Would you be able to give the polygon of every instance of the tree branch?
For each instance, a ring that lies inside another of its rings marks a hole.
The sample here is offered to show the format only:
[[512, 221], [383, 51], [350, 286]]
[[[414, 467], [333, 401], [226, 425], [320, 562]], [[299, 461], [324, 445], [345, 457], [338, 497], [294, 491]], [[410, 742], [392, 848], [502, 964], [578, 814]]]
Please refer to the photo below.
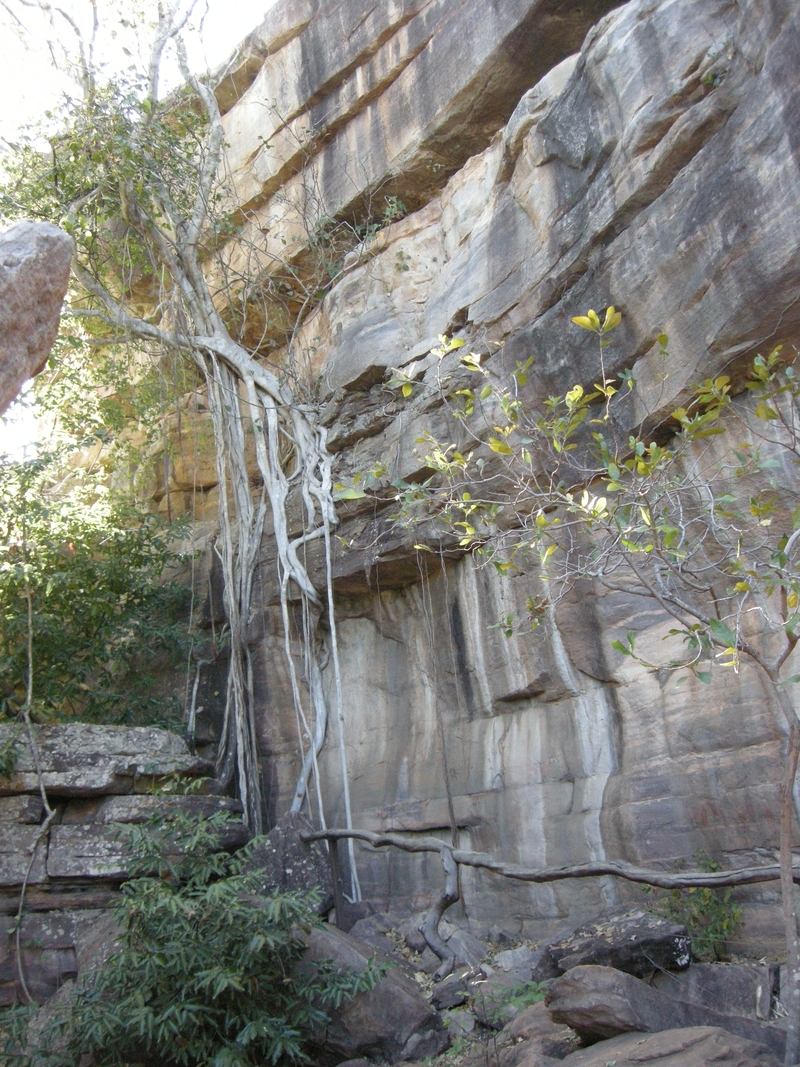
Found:
[[[545, 883], [573, 879], [579, 879], [611, 875], [633, 882], [666, 889], [701, 887], [716, 888], [756, 884], [780, 879], [779, 864], [712, 872], [693, 871], [677, 873], [637, 867], [622, 861], [599, 861], [562, 867], [528, 868], [498, 859], [488, 854], [452, 848], [451, 844], [433, 837], [407, 838], [391, 832], [379, 833], [362, 830], [328, 829], [300, 835], [306, 841], [351, 839], [364, 841], [375, 848], [394, 847], [409, 853], [424, 852], [437, 853], [450, 852], [456, 864], [488, 870], [512, 880], [536, 883]], [[794, 869], [794, 881], [800, 885], [800, 861]]]

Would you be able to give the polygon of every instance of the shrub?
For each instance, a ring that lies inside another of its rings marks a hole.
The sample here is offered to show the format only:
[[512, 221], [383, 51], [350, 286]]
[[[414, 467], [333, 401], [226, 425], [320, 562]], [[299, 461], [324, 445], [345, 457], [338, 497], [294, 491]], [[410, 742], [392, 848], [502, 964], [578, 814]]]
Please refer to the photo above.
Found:
[[[706, 887], [691, 887], [684, 889], [674, 889], [667, 892], [648, 890], [652, 895], [649, 907], [672, 921], [686, 926], [691, 938], [693, 960], [711, 962], [727, 959], [729, 952], [729, 944], [742, 917], [742, 907], [732, 902], [732, 888], [718, 889]], [[697, 856], [698, 869], [710, 872], [722, 870], [721, 865], [705, 856]]]
[[99, 1067], [121, 1067], [129, 1063], [207, 1067], [250, 1067], [307, 1060], [303, 1043], [310, 1029], [326, 1019], [325, 1009], [362, 990], [372, 988], [383, 972], [376, 966], [361, 974], [337, 973], [331, 964], [303, 974], [294, 967], [305, 949], [304, 933], [320, 921], [313, 912], [319, 898], [312, 892], [274, 892], [265, 896], [256, 895], [262, 873], [246, 871], [252, 845], [233, 856], [219, 848], [227, 817], [223, 815], [208, 820], [182, 815], [116, 831], [129, 839], [136, 876], [125, 884], [116, 915], [120, 926], [119, 952], [84, 978], [67, 1010], [38, 1040], [43, 1049], [64, 1049], [36, 1054], [30, 1062], [55, 1067], [75, 1067], [87, 1052]]
[[174, 726], [180, 721], [177, 705], [153, 696], [153, 669], [186, 661], [189, 588], [164, 576], [182, 560], [173, 545], [186, 530], [176, 524], [169, 527], [114, 498], [98, 478], [74, 476], [72, 489], [63, 492], [65, 457], [61, 454], [47, 454], [23, 462], [0, 456], [0, 720], [15, 719], [24, 703], [30, 658], [33, 672], [32, 716], [42, 722], [74, 717], [82, 721], [152, 723]]

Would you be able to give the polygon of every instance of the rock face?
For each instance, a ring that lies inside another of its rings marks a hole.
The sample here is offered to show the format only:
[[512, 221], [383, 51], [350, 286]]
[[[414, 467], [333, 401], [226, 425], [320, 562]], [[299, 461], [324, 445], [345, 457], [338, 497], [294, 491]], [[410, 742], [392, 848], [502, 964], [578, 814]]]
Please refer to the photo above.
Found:
[[[735, 867], [770, 858], [778, 840], [777, 793], [786, 728], [755, 674], [726, 672], [709, 689], [691, 676], [683, 685], [613, 653], [612, 644], [632, 628], [645, 658], [660, 659], [670, 623], [649, 603], [579, 588], [557, 606], [549, 630], [505, 640], [497, 620], [522, 617], [540, 574], [530, 569], [505, 578], [465, 557], [456, 537], [397, 525], [394, 482], [426, 479], [425, 434], [487, 457], [487, 425], [456, 423], [442, 394], [469, 384], [455, 354], [441, 361], [431, 352], [440, 334], [456, 335], [501, 373], [535, 357], [521, 400], [530, 405], [598, 377], [595, 340], [571, 325], [572, 316], [613, 303], [625, 316], [605, 359], [609, 376], [631, 367], [637, 384], [617, 427], [656, 426], [685, 399], [694, 382], [723, 372], [736, 377], [757, 350], [796, 342], [800, 329], [800, 87], [800, 29], [794, 0], [631, 0], [626, 4], [408, 0], [366, 5], [355, 0], [284, 0], [216, 79], [230, 147], [227, 164], [245, 231], [225, 252], [232, 275], [245, 265], [253, 283], [279, 261], [297, 270], [329, 220], [380, 225], [390, 196], [409, 210], [330, 266], [341, 273], [295, 336], [294, 360], [317, 399], [340, 483], [371, 470], [380, 472], [366, 499], [342, 502], [333, 566], [354, 823], [368, 829], [457, 834], [461, 845], [534, 867], [609, 858], [663, 866], [685, 863], [698, 851]], [[276, 555], [267, 529], [251, 633], [259, 735], [272, 820], [289, 810], [299, 765], [296, 735], [274, 579]], [[544, 937], [641, 896], [613, 879], [531, 885], [506, 883], [487, 873], [463, 871], [462, 890], [474, 932]], [[428, 907], [442, 877], [437, 858], [356, 847], [363, 893], [384, 910]], [[201, 396], [186, 402], [183, 437], [168, 424], [170, 506], [186, 505], [208, 517], [218, 491]], [[781, 944], [776, 885], [743, 892], [746, 921], [737, 946], [766, 951]], [[339, 757], [332, 742], [319, 758], [327, 823], [345, 822]], [[775, 476], [791, 508], [800, 502], [793, 470]], [[325, 585], [320, 541], [306, 545], [310, 572]], [[385, 385], [400, 367], [415, 384], [407, 399]], [[257, 315], [243, 335], [266, 345], [276, 338]], [[655, 339], [669, 334], [668, 362]]]
[[68, 285], [73, 242], [67, 234], [49, 223], [22, 221], [0, 234], [0, 415], [4, 412], [17, 395], [24, 382], [43, 369], [56, 338], [62, 304]]
[[26, 884], [19, 945], [25, 982], [32, 997], [41, 1003], [49, 998], [66, 982], [98, 961], [98, 936], [106, 954], [114, 936], [107, 931], [111, 916], [103, 910], [117, 897], [120, 883], [127, 877], [124, 826], [175, 813], [209, 816], [221, 811], [234, 819], [221, 839], [225, 848], [243, 845], [250, 835], [239, 820], [241, 805], [228, 797], [162, 794], [162, 785], [208, 775], [214, 768], [191, 754], [181, 737], [156, 728], [129, 728], [75, 725], [35, 727], [39, 761], [54, 818], [43, 834], [44, 812], [34, 760], [26, 735], [16, 726], [0, 725], [0, 748], [14, 744], [16, 765], [8, 778], [0, 778], [0, 1006], [25, 1001], [20, 980], [15, 926], [22, 885]]
[[[646, 864], [681, 864], [699, 850], [731, 865], [760, 861], [777, 844], [777, 787], [785, 727], [754, 675], [726, 673], [710, 690], [691, 678], [681, 686], [613, 653], [610, 642], [635, 628], [644, 655], [660, 656], [669, 623], [647, 603], [580, 590], [559, 605], [549, 633], [506, 640], [494, 626], [509, 614], [524, 618], [536, 572], [501, 578], [428, 529], [397, 527], [392, 481], [426, 478], [424, 435], [478, 450], [488, 428], [456, 424], [442, 401], [438, 375], [452, 375], [448, 388], [462, 387], [457, 358], [430, 355], [439, 333], [457, 334], [501, 371], [535, 356], [523, 399], [527, 404], [597, 378], [597, 355], [592, 339], [570, 325], [571, 316], [614, 303], [625, 315], [607, 359], [607, 374], [632, 366], [638, 383], [625, 418], [654, 425], [679, 404], [694, 381], [735, 369], [760, 348], [797, 338], [800, 319], [798, 16], [791, 0], [634, 0], [622, 6], [398, 2], [369, 8], [331, 0], [323, 5], [285, 4], [271, 49], [252, 42], [231, 74], [242, 94], [225, 115], [238, 194], [269, 241], [295, 234], [285, 214], [298, 195], [297, 130], [314, 127], [305, 170], [327, 214], [341, 217], [371, 191], [399, 196], [411, 211], [360, 248], [298, 334], [296, 346], [318, 386], [338, 482], [383, 464], [386, 472], [366, 500], [343, 503], [334, 567], [354, 823], [370, 829], [449, 833], [454, 819], [462, 845], [529, 865], [566, 864], [608, 857]], [[537, 886], [504, 884], [491, 874], [463, 873], [463, 894], [473, 923], [537, 938], [639, 896], [611, 879]], [[252, 626], [260, 731], [273, 818], [288, 810], [299, 765], [273, 584], [274, 556], [268, 533], [263, 546], [264, 608]], [[357, 849], [363, 892], [383, 908], [427, 906], [440, 879], [436, 858]], [[775, 886], [746, 893], [743, 941], [762, 951], [781, 942]], [[343, 824], [339, 759], [333, 744], [320, 757], [327, 821]], [[417, 383], [408, 399], [384, 386], [397, 366]], [[308, 546], [309, 564], [323, 578], [319, 542]], [[671, 339], [667, 367], [655, 339], [664, 329]]]

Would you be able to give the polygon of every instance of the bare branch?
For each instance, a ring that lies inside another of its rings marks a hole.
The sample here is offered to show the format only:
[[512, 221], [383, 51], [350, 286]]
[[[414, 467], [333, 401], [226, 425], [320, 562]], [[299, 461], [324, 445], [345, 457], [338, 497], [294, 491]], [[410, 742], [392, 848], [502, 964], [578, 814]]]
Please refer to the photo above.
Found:
[[[672, 873], [653, 869], [636, 867], [623, 861], [602, 861], [559, 867], [533, 869], [500, 860], [488, 854], [452, 848], [449, 843], [432, 837], [404, 837], [391, 832], [379, 833], [363, 830], [327, 829], [301, 835], [304, 841], [351, 839], [364, 841], [375, 848], [395, 847], [405, 852], [439, 853], [450, 852], [456, 864], [487, 870], [513, 880], [535, 883], [541, 883], [606, 876], [616, 876], [628, 881], [666, 889], [699, 887], [716, 888], [756, 884], [780, 879], [779, 864], [712, 872], [695, 871]], [[794, 868], [794, 881], [800, 885], [800, 864]]]

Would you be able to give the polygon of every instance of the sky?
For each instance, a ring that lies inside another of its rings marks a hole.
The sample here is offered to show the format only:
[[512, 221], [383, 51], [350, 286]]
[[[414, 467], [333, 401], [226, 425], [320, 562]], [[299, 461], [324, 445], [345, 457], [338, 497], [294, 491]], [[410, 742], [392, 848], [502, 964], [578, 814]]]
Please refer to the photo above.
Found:
[[[14, 0], [0, 1], [0, 140], [12, 141], [20, 127], [35, 121], [58, 102], [60, 95], [71, 83], [54, 68], [46, 38], [49, 32], [47, 23]], [[197, 70], [214, 69], [225, 61], [244, 37], [261, 23], [266, 12], [277, 0], [199, 0], [197, 11], [204, 14], [202, 40], [196, 36], [188, 40], [191, 65]], [[110, 68], [127, 66], [131, 61], [123, 49], [136, 50], [134, 40], [112, 15], [114, 0], [96, 0], [103, 26], [99, 59]], [[23, 404], [12, 405], [0, 423], [0, 452], [11, 452], [21, 458], [36, 434], [32, 411]], [[60, 0], [58, 6], [80, 26], [89, 29], [91, 14], [90, 0]], [[64, 42], [72, 42], [66, 19], [57, 16], [55, 21]], [[174, 64], [161, 88], [168, 90], [180, 77]], [[9, 18], [8, 8], [19, 13], [25, 25], [24, 31]], [[135, 0], [121, 5], [126, 12], [135, 7]]]

